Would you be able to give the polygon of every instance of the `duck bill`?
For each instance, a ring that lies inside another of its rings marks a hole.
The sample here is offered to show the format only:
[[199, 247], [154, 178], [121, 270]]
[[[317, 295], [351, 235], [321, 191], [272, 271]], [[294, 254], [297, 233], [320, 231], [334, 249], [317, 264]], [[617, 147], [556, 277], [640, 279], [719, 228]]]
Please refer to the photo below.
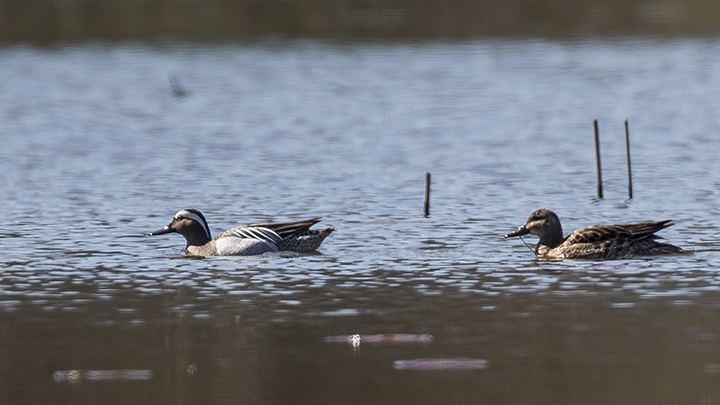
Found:
[[524, 235], [529, 234], [529, 230], [527, 229], [525, 225], [523, 225], [519, 227], [514, 231], [509, 233], [504, 236], [506, 238], [520, 236]]
[[150, 233], [151, 236], [165, 234], [169, 233], [174, 232], [168, 224], [167, 226]]

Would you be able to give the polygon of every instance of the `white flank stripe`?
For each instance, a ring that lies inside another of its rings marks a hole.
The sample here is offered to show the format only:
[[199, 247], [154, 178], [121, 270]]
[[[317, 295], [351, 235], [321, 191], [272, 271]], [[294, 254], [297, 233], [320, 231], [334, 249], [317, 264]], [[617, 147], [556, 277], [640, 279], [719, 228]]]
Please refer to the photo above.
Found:
[[266, 241], [252, 238], [230, 237], [224, 237], [217, 240], [218, 255], [241, 255], [245, 256], [250, 255], [257, 255], [265, 253], [278, 251], [278, 247], [273, 243]]

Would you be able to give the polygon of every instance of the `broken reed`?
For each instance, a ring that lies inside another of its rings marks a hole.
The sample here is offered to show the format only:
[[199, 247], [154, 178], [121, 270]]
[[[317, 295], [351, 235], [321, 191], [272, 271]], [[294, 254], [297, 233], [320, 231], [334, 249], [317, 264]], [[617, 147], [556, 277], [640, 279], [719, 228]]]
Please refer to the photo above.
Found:
[[423, 217], [428, 217], [429, 215], [429, 208], [430, 192], [430, 188], [431, 174], [428, 172], [426, 172], [425, 177], [424, 199], [423, 210]]

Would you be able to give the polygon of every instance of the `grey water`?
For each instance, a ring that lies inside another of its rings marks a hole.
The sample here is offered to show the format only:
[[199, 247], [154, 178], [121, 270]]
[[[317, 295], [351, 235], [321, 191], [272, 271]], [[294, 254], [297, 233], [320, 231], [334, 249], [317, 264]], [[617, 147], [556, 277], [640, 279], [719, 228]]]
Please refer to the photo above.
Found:
[[[613, 39], [601, 40], [489, 40], [392, 43], [274, 40], [242, 44], [72, 44], [41, 48], [17, 45], [0, 48], [0, 248], [0, 398], [2, 403], [333, 404], [465, 404], [716, 403], [720, 397], [720, 198], [720, 41], [712, 39]], [[691, 255], [615, 261], [538, 261], [522, 241], [502, 238], [542, 206], [558, 212], [566, 232], [592, 224], [674, 219], [676, 224], [660, 234], [670, 242], [691, 251]], [[203, 210], [214, 234], [242, 223], [294, 220], [317, 216], [336, 229], [315, 254], [271, 254], [246, 258], [188, 258], [181, 235], [146, 236], [186, 207]], [[418, 359], [484, 360], [482, 369], [405, 369], [393, 365]], [[599, 121], [605, 198], [597, 199], [592, 120]], [[635, 198], [628, 198], [623, 120], [629, 120]], [[140, 370], [142, 378], [91, 378], [93, 370]], [[422, 218], [424, 173], [432, 173], [430, 217]], [[433, 337], [419, 341], [362, 338], [386, 334]], [[186, 94], [174, 97], [170, 78], [176, 77]], [[359, 345], [333, 337], [360, 335]]]

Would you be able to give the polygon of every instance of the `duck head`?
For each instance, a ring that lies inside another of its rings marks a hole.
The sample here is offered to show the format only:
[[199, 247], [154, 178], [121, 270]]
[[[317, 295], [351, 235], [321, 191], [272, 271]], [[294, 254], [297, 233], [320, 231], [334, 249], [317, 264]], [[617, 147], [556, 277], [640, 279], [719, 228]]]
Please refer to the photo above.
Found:
[[540, 237], [540, 244], [551, 246], [556, 246], [563, 242], [563, 233], [559, 218], [554, 212], [546, 209], [538, 209], [531, 214], [524, 225], [520, 226], [516, 230], [505, 235], [505, 238], [525, 235], [530, 234]]
[[204, 216], [200, 211], [193, 209], [185, 209], [176, 213], [171, 222], [166, 226], [149, 234], [152, 235], [160, 235], [175, 232], [184, 236], [187, 242], [187, 246], [201, 246], [212, 240], [209, 228], [206, 220]]

